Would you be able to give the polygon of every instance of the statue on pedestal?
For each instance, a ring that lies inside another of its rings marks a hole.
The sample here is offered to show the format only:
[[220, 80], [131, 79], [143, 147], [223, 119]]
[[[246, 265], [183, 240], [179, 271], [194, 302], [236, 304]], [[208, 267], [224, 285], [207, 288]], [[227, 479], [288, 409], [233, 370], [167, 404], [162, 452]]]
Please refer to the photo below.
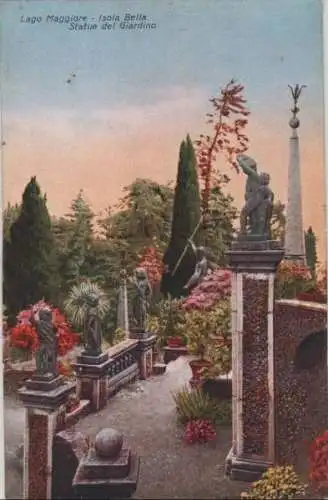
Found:
[[57, 348], [56, 331], [52, 319], [52, 311], [49, 309], [41, 309], [35, 317], [34, 321], [39, 339], [39, 348], [36, 354], [36, 370], [37, 374], [45, 375], [46, 374], [51, 374], [55, 376], [58, 374], [57, 369]]
[[88, 296], [87, 301], [87, 312], [86, 316], [84, 332], [85, 346], [85, 354], [91, 356], [99, 356], [101, 353], [102, 334], [101, 323], [97, 308], [99, 300], [97, 296], [93, 294]]
[[135, 327], [141, 332], [146, 332], [146, 321], [149, 309], [150, 301], [152, 294], [152, 290], [148, 279], [146, 270], [143, 268], [136, 268], [135, 272], [135, 276], [133, 282], [135, 286], [135, 296], [133, 300], [132, 309], [133, 319]]
[[270, 220], [271, 222], [274, 197], [273, 193], [269, 187], [270, 177], [267, 173], [258, 173], [256, 162], [251, 158], [245, 155], [237, 155], [237, 161], [244, 173], [248, 176], [246, 184], [245, 195], [245, 204], [241, 210], [240, 219], [240, 236], [254, 236], [259, 237], [265, 240], [271, 239]]

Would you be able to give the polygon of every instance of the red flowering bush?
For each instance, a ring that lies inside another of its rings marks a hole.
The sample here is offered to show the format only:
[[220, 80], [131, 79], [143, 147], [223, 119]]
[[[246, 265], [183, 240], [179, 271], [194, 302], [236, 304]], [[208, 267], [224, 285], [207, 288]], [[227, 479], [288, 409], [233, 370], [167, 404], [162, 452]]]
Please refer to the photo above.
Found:
[[11, 346], [28, 351], [34, 351], [38, 348], [39, 342], [37, 332], [33, 322], [33, 319], [40, 310], [44, 308], [50, 308], [52, 311], [53, 319], [53, 323], [56, 330], [58, 354], [62, 357], [64, 355], [75, 346], [79, 344], [80, 338], [78, 334], [72, 332], [71, 328], [58, 308], [53, 308], [44, 301], [40, 301], [29, 308], [22, 311], [17, 315], [17, 325], [11, 329]]
[[214, 308], [217, 304], [219, 300], [230, 297], [231, 291], [231, 270], [219, 269], [204, 278], [202, 282], [196, 287], [192, 291], [189, 296], [185, 300], [183, 306], [186, 311], [199, 310], [208, 311]]
[[33, 326], [27, 323], [20, 323], [11, 329], [10, 346], [29, 351], [35, 351], [38, 346], [38, 338], [36, 330]]
[[310, 268], [309, 267], [298, 263], [292, 260], [283, 260], [278, 267], [276, 275], [275, 286], [276, 298], [282, 298], [289, 299], [296, 298], [298, 294], [307, 292], [313, 288], [314, 284]]
[[161, 257], [157, 249], [153, 247], [147, 247], [141, 257], [140, 261], [138, 263], [138, 267], [143, 267], [147, 272], [149, 282], [153, 285], [154, 284], [160, 282], [163, 271], [163, 265]]
[[328, 488], [328, 430], [321, 435], [316, 438], [313, 442], [310, 447], [309, 454], [309, 475], [310, 479], [318, 489], [322, 490]]
[[189, 444], [194, 444], [198, 442], [201, 443], [205, 443], [216, 439], [216, 432], [214, 427], [212, 423], [208, 420], [191, 420], [186, 424], [184, 437], [186, 442]]

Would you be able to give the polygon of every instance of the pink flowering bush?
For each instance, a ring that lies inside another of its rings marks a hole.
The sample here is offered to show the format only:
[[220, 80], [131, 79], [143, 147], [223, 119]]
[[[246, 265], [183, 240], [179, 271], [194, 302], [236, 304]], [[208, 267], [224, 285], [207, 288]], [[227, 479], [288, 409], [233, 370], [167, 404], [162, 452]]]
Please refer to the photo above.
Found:
[[189, 296], [185, 299], [183, 307], [186, 311], [199, 310], [207, 311], [212, 309], [217, 305], [218, 301], [230, 297], [231, 291], [231, 270], [218, 269], [203, 279], [203, 280], [198, 286], [194, 288]]

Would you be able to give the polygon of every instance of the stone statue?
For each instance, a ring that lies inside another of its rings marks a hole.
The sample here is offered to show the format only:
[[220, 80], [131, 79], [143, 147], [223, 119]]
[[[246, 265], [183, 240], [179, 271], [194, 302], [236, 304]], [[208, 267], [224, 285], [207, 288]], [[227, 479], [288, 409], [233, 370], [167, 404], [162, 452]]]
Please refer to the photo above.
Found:
[[210, 267], [208, 260], [206, 256], [206, 250], [204, 246], [196, 247], [192, 239], [188, 239], [189, 243], [193, 250], [196, 257], [196, 264], [194, 272], [184, 287], [186, 290], [190, 290], [200, 284], [200, 283], [207, 274]]
[[150, 300], [152, 295], [152, 290], [148, 279], [146, 270], [143, 268], [137, 268], [135, 271], [135, 276], [133, 282], [135, 286], [135, 295], [132, 306], [132, 311], [134, 323], [136, 328], [141, 332], [146, 332], [146, 322], [147, 316], [149, 309]]
[[98, 312], [97, 308], [99, 301], [98, 295], [90, 294], [87, 299], [87, 312], [86, 316], [84, 333], [85, 349], [85, 354], [91, 356], [97, 356], [101, 354], [102, 332], [101, 327], [101, 323]]
[[260, 237], [264, 240], [271, 239], [270, 221], [272, 217], [272, 213], [274, 197], [273, 193], [269, 187], [270, 177], [267, 173], [258, 173], [256, 162], [251, 158], [245, 155], [237, 155], [237, 161], [244, 173], [248, 176], [246, 184], [245, 195], [245, 204], [241, 211], [240, 218], [240, 231], [241, 235], [248, 235]]
[[49, 309], [41, 309], [35, 317], [34, 321], [39, 339], [39, 348], [36, 354], [36, 370], [38, 374], [44, 375], [49, 373], [55, 376], [58, 374], [57, 369], [57, 348], [56, 331], [52, 319], [52, 311]]

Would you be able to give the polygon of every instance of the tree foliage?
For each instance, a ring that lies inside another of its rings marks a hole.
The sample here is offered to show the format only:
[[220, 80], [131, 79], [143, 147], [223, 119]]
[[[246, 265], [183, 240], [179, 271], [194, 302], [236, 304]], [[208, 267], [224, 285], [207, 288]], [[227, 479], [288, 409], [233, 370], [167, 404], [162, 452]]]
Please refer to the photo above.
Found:
[[311, 270], [312, 276], [315, 277], [316, 273], [316, 266], [318, 262], [317, 256], [316, 241], [317, 239], [315, 234], [312, 229], [311, 225], [305, 233], [305, 241], [306, 261], [308, 266]]
[[[172, 226], [170, 242], [168, 247], [164, 255], [163, 261], [167, 272], [163, 275], [162, 284], [162, 291], [166, 296], [168, 293], [174, 297], [180, 297], [185, 293], [183, 288], [193, 271], [195, 264], [195, 257], [191, 248], [188, 248], [178, 268], [174, 275], [174, 269], [191, 236], [200, 220], [200, 198], [195, 153], [189, 134], [186, 139], [180, 145], [178, 169], [174, 198]], [[198, 240], [197, 233], [194, 241]]]
[[94, 214], [90, 206], [85, 197], [83, 190], [80, 190], [77, 196], [71, 203], [70, 212], [60, 224], [61, 228], [66, 225], [67, 231], [66, 238], [61, 231], [57, 231], [57, 235], [63, 246], [61, 256], [61, 273], [63, 277], [64, 287], [65, 291], [72, 286], [79, 283], [81, 277], [89, 275], [90, 267], [88, 263], [89, 256], [93, 242], [93, 226]]
[[238, 165], [236, 161], [236, 155], [247, 151], [249, 139], [245, 134], [244, 130], [248, 122], [247, 118], [250, 113], [246, 106], [246, 101], [243, 95], [244, 87], [232, 80], [226, 86], [221, 89], [219, 95], [210, 99], [212, 109], [211, 113], [207, 113], [207, 123], [210, 131], [206, 134], [201, 134], [195, 142], [197, 159], [200, 176], [202, 203], [202, 210], [204, 215], [208, 207], [211, 187], [222, 182], [225, 178], [215, 166], [218, 155], [222, 155], [238, 172]]
[[285, 205], [278, 200], [273, 204], [273, 208], [271, 222], [271, 231], [272, 239], [280, 241], [282, 245], [284, 245], [285, 235], [286, 218], [285, 211]]
[[3, 214], [3, 239], [6, 241], [10, 241], [10, 230], [12, 225], [17, 219], [20, 213], [21, 208], [19, 204], [17, 203], [13, 205], [9, 203], [8, 203], [6, 208], [4, 209]]
[[57, 273], [53, 236], [51, 230], [51, 223], [46, 204], [46, 197], [42, 195], [35, 176], [30, 181], [25, 188], [22, 199], [21, 209], [18, 217], [10, 227], [10, 241], [4, 241], [4, 296], [9, 315], [13, 316], [20, 310], [42, 299], [49, 300], [54, 300], [56, 295]]

